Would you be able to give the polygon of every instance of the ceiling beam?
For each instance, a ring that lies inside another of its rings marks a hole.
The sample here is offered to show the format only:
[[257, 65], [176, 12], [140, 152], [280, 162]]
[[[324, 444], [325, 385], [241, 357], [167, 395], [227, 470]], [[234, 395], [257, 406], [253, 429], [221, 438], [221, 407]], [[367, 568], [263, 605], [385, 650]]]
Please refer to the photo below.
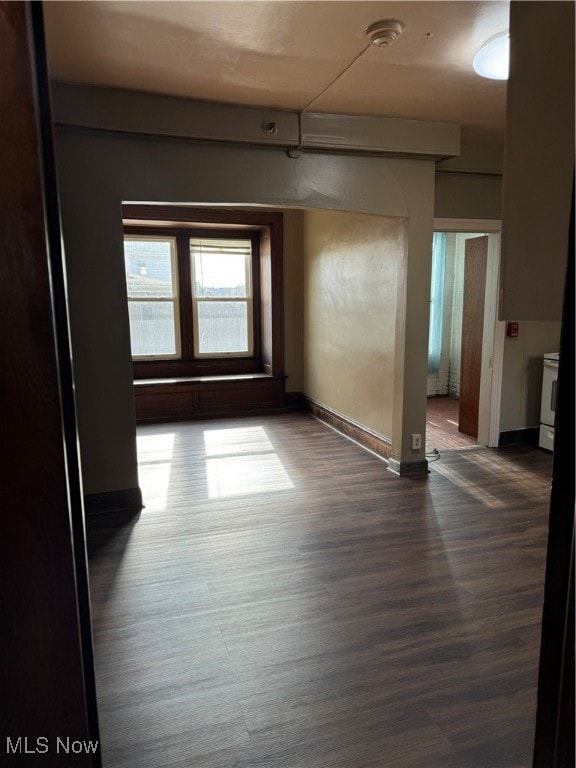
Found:
[[60, 127], [118, 132], [185, 139], [228, 142], [279, 147], [295, 150], [316, 150], [368, 153], [431, 159], [458, 156], [460, 149], [460, 126], [455, 124], [380, 117], [369, 117], [311, 113], [251, 107], [194, 100], [125, 90], [83, 86], [54, 82], [52, 86], [53, 113], [56, 125]]

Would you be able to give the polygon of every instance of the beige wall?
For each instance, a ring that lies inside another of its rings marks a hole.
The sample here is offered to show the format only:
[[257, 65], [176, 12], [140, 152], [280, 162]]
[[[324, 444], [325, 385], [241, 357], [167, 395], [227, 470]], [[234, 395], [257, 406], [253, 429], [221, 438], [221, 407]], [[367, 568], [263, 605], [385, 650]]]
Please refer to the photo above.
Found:
[[304, 305], [303, 299], [304, 263], [303, 251], [304, 221], [304, 211], [284, 209], [283, 214], [284, 242], [284, 297], [285, 357], [286, 391], [298, 393], [303, 391], [303, 346], [304, 342], [303, 329]]
[[503, 432], [538, 426], [539, 422], [542, 375], [542, 358], [545, 353], [558, 351], [559, 347], [561, 322], [530, 322], [526, 321], [519, 324], [519, 336], [515, 338], [506, 338], [504, 344], [504, 356], [501, 398], [500, 431]]
[[[407, 311], [408, 321], [396, 325], [394, 434], [397, 453], [401, 455], [405, 432], [424, 431], [425, 419], [427, 314], [434, 173], [434, 162], [308, 152], [293, 160], [282, 148], [259, 148], [74, 130], [57, 129], [56, 144], [62, 217], [69, 287], [71, 325], [79, 427], [85, 492], [91, 494], [138, 486], [132, 377], [122, 244], [121, 205], [123, 201], [200, 204], [265, 205], [275, 208], [318, 208], [407, 218], [409, 256], [405, 252], [398, 284], [400, 313]], [[301, 213], [294, 211], [287, 217], [285, 273], [286, 340], [286, 369], [289, 391], [300, 391], [302, 384], [302, 267], [299, 248]], [[407, 454], [406, 460], [422, 458], [422, 454]], [[410, 362], [405, 378], [403, 360]]]
[[[289, 157], [284, 147], [260, 147], [145, 135], [150, 132], [145, 117], [138, 116], [136, 134], [90, 130], [90, 108], [81, 128], [57, 127], [56, 146], [69, 290], [75, 377], [85, 492], [95, 493], [137, 486], [133, 390], [122, 252], [121, 201], [139, 201], [194, 204], [265, 205], [275, 208], [319, 209], [402, 218], [406, 223], [405, 247], [397, 265], [392, 428], [393, 457], [402, 463], [422, 461], [425, 452], [412, 452], [409, 447], [411, 432], [425, 432], [428, 314], [432, 218], [499, 218], [501, 177], [454, 171], [437, 174], [435, 185], [433, 160], [413, 160], [306, 150], [299, 158]], [[288, 392], [303, 388], [303, 312], [302, 212], [291, 211], [286, 221], [285, 248], [286, 371]], [[99, 99], [96, 112], [108, 113], [106, 89], [94, 89]], [[121, 123], [129, 111], [122, 99], [115, 99], [114, 113]], [[163, 99], [150, 97], [149, 114], [163, 113]]]
[[[520, 321], [519, 337], [504, 340], [501, 394], [500, 432], [536, 427], [539, 422], [543, 353], [558, 351], [567, 248], [570, 202], [574, 163], [574, 4], [567, 2], [517, 2], [511, 3], [510, 24], [512, 54], [507, 92], [507, 120], [502, 213], [502, 244], [500, 286], [501, 297], [499, 315], [502, 320]], [[553, 35], [546, 35], [534, 46], [534, 31], [544, 26], [555, 30]]]
[[[394, 396], [392, 440], [392, 465], [403, 471], [398, 464], [421, 463], [425, 456], [425, 440], [429, 313], [434, 195], [434, 163], [412, 162], [401, 165], [407, 217], [407, 233], [406, 244], [398, 268]], [[421, 450], [411, 450], [411, 436], [414, 432], [421, 434]]]
[[304, 236], [304, 391], [306, 395], [389, 439], [392, 435], [392, 423], [398, 264], [405, 247], [405, 224], [404, 220], [337, 212], [307, 211], [305, 217]]
[[[515, 0], [510, 9], [511, 60], [507, 96], [507, 128], [504, 170], [500, 320], [552, 321], [561, 320], [564, 282], [567, 256], [571, 197], [574, 168], [574, 2], [522, 2]], [[551, 34], [537, 34], [543, 29], [552, 30]]]
[[497, 220], [501, 219], [502, 182], [502, 176], [498, 174], [488, 175], [480, 173], [468, 173], [462, 174], [450, 171], [437, 171], [435, 178], [435, 191], [434, 214], [435, 218], [460, 219], [482, 219]]

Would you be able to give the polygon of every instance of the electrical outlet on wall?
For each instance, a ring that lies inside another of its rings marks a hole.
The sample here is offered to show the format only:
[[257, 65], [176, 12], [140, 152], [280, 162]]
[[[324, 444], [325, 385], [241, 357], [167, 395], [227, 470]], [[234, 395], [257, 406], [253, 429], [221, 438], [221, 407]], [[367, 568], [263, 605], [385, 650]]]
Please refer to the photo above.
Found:
[[421, 434], [414, 433], [412, 434], [411, 435], [411, 446], [412, 450], [417, 450], [421, 449]]

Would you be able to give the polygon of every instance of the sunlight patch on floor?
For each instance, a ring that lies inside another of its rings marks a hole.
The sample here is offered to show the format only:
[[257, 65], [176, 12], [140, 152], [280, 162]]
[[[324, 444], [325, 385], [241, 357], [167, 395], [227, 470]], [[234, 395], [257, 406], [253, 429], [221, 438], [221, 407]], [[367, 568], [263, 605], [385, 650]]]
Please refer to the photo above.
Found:
[[486, 506], [492, 508], [497, 508], [505, 506], [505, 501], [494, 496], [476, 485], [472, 485], [466, 478], [454, 469], [442, 464], [441, 462], [437, 462], [434, 469], [443, 475], [455, 485], [461, 488], [469, 494], [479, 500]]
[[208, 494], [210, 498], [219, 498], [231, 496], [265, 493], [295, 488], [277, 454], [264, 454], [265, 455], [242, 456], [208, 459], [206, 463], [207, 469]]
[[462, 458], [486, 469], [494, 479], [501, 480], [523, 492], [528, 494], [534, 491], [551, 489], [551, 479], [543, 479], [537, 476], [531, 476], [526, 473], [523, 468], [514, 462], [510, 461], [500, 453], [497, 455], [489, 455], [477, 454], [473, 457], [469, 457], [464, 454]]
[[274, 448], [268, 437], [264, 428], [260, 426], [256, 427], [225, 429], [204, 430], [204, 439], [206, 456], [218, 456], [243, 453], [273, 452]]
[[294, 485], [268, 437], [264, 428], [260, 427], [204, 430], [204, 437], [206, 456], [206, 473], [208, 494], [209, 498], [217, 498], [275, 492], [292, 489]]
[[140, 485], [144, 502], [147, 508], [165, 508], [167, 503], [174, 449], [175, 433], [169, 432], [163, 434], [137, 435], [137, 447], [139, 470]]

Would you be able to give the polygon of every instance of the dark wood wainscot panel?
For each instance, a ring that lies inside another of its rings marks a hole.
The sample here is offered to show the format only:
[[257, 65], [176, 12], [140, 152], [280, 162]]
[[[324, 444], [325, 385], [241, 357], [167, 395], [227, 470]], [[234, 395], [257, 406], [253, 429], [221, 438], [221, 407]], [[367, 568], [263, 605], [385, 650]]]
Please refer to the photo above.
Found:
[[134, 382], [136, 413], [137, 423], [173, 420], [182, 420], [222, 415], [239, 415], [275, 412], [284, 408], [284, 377], [277, 377], [262, 375], [241, 377], [197, 378], [163, 380], [138, 380]]

